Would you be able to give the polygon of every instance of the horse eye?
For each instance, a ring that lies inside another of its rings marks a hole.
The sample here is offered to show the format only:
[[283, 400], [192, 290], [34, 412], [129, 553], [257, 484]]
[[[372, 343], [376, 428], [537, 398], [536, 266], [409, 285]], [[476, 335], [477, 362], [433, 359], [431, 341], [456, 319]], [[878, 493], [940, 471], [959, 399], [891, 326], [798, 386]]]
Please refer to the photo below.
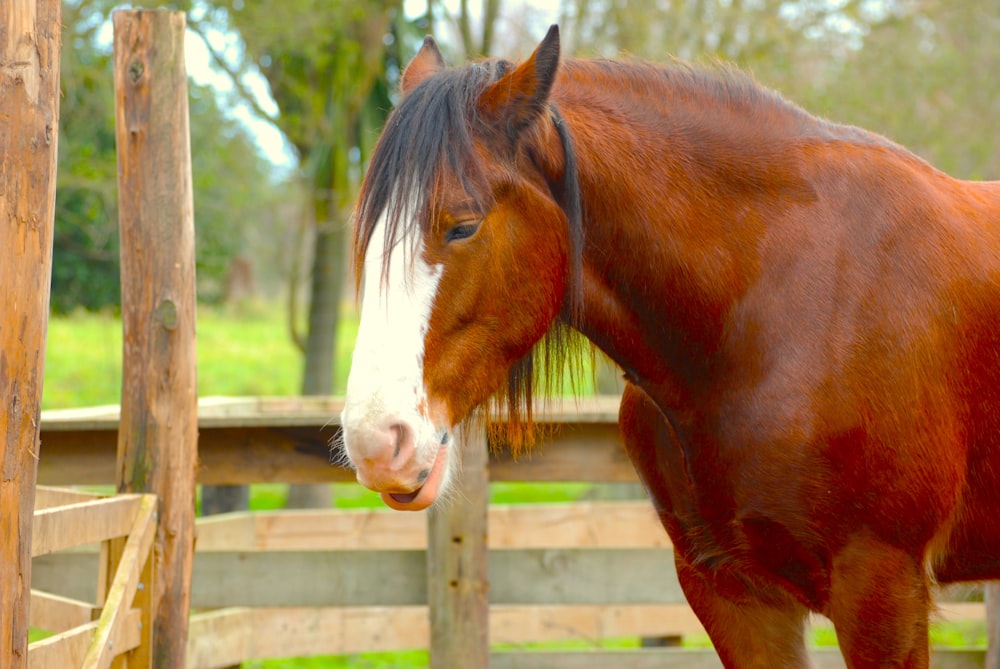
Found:
[[453, 227], [448, 230], [445, 235], [445, 241], [449, 243], [470, 238], [479, 230], [480, 222], [469, 224], [460, 224]]

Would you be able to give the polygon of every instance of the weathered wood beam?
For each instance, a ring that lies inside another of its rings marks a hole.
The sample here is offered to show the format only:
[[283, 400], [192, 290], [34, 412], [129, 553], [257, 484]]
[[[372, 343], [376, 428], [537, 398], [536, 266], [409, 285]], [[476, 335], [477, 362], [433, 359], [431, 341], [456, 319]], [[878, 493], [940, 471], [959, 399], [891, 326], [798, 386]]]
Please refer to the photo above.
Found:
[[0, 4], [0, 251], [4, 255], [0, 267], [0, 669], [26, 666], [27, 657], [31, 570], [32, 521], [39, 449], [39, 423], [51, 280], [59, 103], [61, 0], [6, 0]]
[[[185, 660], [194, 534], [195, 469], [197, 460], [197, 389], [196, 385], [194, 228], [187, 78], [184, 61], [185, 15], [175, 11], [120, 10], [113, 14], [119, 209], [121, 252], [123, 347], [123, 388], [116, 470], [118, 492], [155, 492], [159, 503], [155, 555], [155, 581], [152, 585], [152, 625], [153, 649], [144, 644], [128, 663], [145, 666], [154, 658], [157, 667], [184, 667]], [[110, 550], [112, 566], [122, 548], [119, 542]]]

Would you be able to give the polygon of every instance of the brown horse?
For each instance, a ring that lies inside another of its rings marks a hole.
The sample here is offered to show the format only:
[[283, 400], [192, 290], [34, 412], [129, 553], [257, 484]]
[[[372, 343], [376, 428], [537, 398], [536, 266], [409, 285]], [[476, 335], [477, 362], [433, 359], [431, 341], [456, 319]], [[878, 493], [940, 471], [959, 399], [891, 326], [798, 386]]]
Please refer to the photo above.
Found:
[[927, 667], [931, 583], [1000, 578], [1000, 183], [958, 182], [881, 136], [815, 118], [734, 70], [561, 59], [555, 27], [520, 66], [496, 59], [450, 70], [430, 38], [404, 72], [401, 99], [375, 150], [357, 210], [355, 258], [367, 287], [343, 420], [346, 451], [361, 480], [395, 509], [424, 509], [442, 495], [458, 457], [451, 452], [453, 427], [499, 392], [515, 420], [528, 425], [533, 349], [548, 338], [547, 360], [558, 358], [560, 327], [577, 329], [621, 366], [627, 380], [619, 418], [628, 453], [673, 541], [680, 583], [727, 667], [808, 667], [803, 637], [807, 613], [816, 610], [832, 620], [849, 667]]

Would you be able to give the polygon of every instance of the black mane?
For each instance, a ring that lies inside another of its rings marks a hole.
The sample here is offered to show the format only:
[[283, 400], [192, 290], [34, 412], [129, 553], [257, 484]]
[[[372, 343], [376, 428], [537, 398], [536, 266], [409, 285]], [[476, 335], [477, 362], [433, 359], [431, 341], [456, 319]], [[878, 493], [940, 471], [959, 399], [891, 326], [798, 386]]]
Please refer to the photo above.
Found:
[[[401, 240], [407, 237], [407, 226], [426, 226], [432, 215], [427, 199], [441, 176], [440, 167], [445, 165], [462, 180], [466, 189], [483, 211], [490, 207], [490, 194], [482, 178], [483, 169], [474, 151], [471, 130], [477, 121], [476, 104], [484, 90], [509, 70], [510, 62], [493, 60], [439, 72], [410, 91], [391, 114], [374, 151], [361, 192], [356, 212], [355, 245], [356, 261], [360, 267], [377, 219], [386, 212], [386, 254]], [[407, 196], [415, 197], [417, 201], [406, 201]]]

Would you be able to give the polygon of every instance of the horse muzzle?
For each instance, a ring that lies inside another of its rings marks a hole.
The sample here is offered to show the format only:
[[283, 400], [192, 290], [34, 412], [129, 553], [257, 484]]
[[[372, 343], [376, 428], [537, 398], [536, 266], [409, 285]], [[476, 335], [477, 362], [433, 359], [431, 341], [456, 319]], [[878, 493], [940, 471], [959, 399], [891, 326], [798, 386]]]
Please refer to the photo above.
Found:
[[399, 510], [422, 510], [432, 505], [441, 495], [448, 481], [449, 439], [440, 435], [449, 433], [431, 430], [433, 437], [428, 439], [428, 431], [408, 421], [392, 416], [384, 417], [375, 421], [354, 421], [346, 409], [342, 420], [345, 451], [355, 469], [358, 482], [381, 495], [383, 501], [387, 506]]

